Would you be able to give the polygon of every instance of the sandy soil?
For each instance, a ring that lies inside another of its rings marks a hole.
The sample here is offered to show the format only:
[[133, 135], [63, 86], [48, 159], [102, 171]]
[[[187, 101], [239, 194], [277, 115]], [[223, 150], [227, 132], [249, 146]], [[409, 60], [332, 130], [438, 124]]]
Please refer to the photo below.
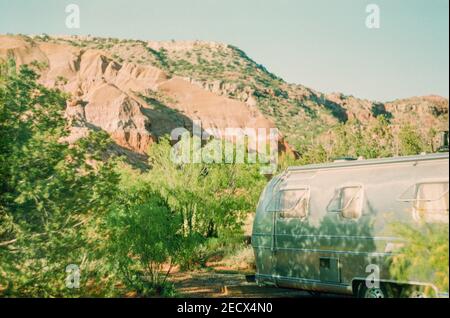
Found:
[[[255, 298], [300, 298], [319, 297], [319, 295], [312, 295], [306, 291], [287, 289], [272, 287], [258, 287], [256, 283], [247, 281], [246, 276], [252, 273], [226, 271], [204, 270], [205, 271], [185, 272], [180, 272], [172, 274], [170, 279], [175, 285], [180, 297], [194, 298], [213, 297], [211, 298], [231, 297], [240, 298], [238, 297]], [[345, 296], [326, 294], [321, 294], [320, 297], [345, 297]]]

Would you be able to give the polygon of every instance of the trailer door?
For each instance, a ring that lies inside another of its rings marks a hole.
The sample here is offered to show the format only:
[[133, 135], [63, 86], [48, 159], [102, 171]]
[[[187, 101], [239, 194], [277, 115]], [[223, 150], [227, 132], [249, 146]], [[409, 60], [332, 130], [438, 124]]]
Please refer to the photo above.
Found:
[[307, 244], [308, 236], [298, 235], [303, 232], [302, 230], [309, 212], [309, 203], [310, 189], [306, 186], [298, 186], [294, 188], [280, 189], [279, 196], [279, 210], [276, 214], [274, 230], [274, 243], [275, 275], [282, 280], [288, 280], [293, 278], [316, 279], [317, 271], [313, 268], [310, 253], [305, 253], [304, 248]]

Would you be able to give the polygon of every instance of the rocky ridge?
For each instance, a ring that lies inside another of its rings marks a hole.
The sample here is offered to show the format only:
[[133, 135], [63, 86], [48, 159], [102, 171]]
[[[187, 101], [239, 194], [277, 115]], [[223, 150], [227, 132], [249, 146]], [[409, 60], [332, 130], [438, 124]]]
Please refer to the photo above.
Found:
[[393, 125], [399, 126], [408, 123], [416, 124], [425, 132], [430, 129], [442, 130], [448, 128], [448, 100], [437, 95], [415, 97], [384, 103], [356, 98], [338, 93], [324, 94], [301, 85], [287, 83], [252, 60], [242, 51], [232, 46], [213, 42], [191, 41], [166, 41], [162, 42], [97, 38], [89, 36], [63, 36], [59, 37], [7, 35], [0, 37], [0, 58], [14, 57], [17, 64], [32, 64], [40, 68], [40, 82], [48, 87], [56, 87], [70, 94], [71, 98], [67, 104], [66, 114], [72, 125], [71, 141], [83, 136], [91, 129], [102, 129], [108, 132], [120, 147], [143, 154], [149, 145], [176, 127], [192, 128], [193, 121], [200, 120], [204, 129], [221, 134], [226, 127], [243, 128], [268, 128], [277, 127], [289, 144], [298, 147], [322, 134], [335, 125], [349, 121], [357, 121], [365, 125], [380, 115], [387, 117]]

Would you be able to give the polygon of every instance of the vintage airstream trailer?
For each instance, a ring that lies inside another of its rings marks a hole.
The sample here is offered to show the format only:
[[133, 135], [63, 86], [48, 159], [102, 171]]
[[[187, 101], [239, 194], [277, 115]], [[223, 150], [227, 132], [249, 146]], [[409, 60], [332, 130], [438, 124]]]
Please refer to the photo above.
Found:
[[[413, 290], [419, 291], [425, 287], [432, 288], [439, 296], [439, 292], [432, 281], [409, 280], [396, 282], [390, 275], [386, 260], [406, 242], [394, 234], [392, 224], [399, 222], [412, 224], [416, 222], [443, 223], [448, 227], [449, 217], [449, 153], [439, 153], [414, 156], [367, 160], [346, 160], [333, 163], [291, 167], [270, 181], [261, 195], [253, 225], [252, 241], [256, 262], [256, 280], [259, 285], [273, 284], [280, 287], [296, 288], [316, 292], [326, 292], [352, 294], [362, 297], [397, 297]], [[377, 276], [380, 284], [366, 284], [367, 280], [374, 283]]]

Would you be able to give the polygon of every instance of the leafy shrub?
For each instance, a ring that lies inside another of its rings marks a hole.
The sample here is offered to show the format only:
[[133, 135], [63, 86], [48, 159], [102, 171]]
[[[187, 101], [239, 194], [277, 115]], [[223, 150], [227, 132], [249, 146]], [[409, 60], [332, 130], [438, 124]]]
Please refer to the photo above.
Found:
[[57, 90], [48, 89], [36, 83], [37, 75], [26, 66], [22, 66], [17, 74], [14, 62], [8, 64], [0, 64], [0, 149], [0, 293], [5, 295], [24, 296], [75, 296], [99, 292], [86, 289], [70, 289], [65, 286], [66, 266], [70, 264], [77, 264], [83, 272], [82, 284], [100, 279], [102, 268], [98, 268], [99, 246], [96, 240], [103, 234], [98, 231], [98, 222], [109, 206], [109, 199], [116, 190], [117, 176], [113, 170], [113, 162], [103, 161], [102, 155], [110, 143], [106, 133], [96, 132], [71, 146], [59, 140], [67, 135], [63, 113], [66, 97]]
[[399, 133], [400, 146], [400, 150], [403, 155], [413, 155], [418, 154], [423, 151], [425, 147], [420, 135], [418, 131], [413, 126], [409, 125], [404, 125], [401, 129]]
[[[391, 275], [400, 281], [415, 281], [432, 282], [442, 292], [448, 293], [449, 289], [449, 228], [447, 224], [423, 224], [415, 227], [405, 224], [395, 224], [394, 228], [395, 232], [407, 242], [397, 255], [393, 256], [390, 268]], [[427, 288], [426, 293], [433, 296], [433, 291]]]
[[[174, 264], [179, 263], [182, 250], [186, 247], [186, 239], [180, 234], [181, 224], [181, 218], [169, 208], [166, 201], [157, 194], [147, 189], [142, 190], [123, 196], [122, 204], [118, 204], [109, 217], [108, 227], [111, 232], [109, 249], [112, 261], [119, 273], [120, 277], [129, 289], [135, 290], [141, 295], [172, 295], [173, 287], [166, 281]], [[163, 264], [167, 264], [167, 269], [163, 271]]]

